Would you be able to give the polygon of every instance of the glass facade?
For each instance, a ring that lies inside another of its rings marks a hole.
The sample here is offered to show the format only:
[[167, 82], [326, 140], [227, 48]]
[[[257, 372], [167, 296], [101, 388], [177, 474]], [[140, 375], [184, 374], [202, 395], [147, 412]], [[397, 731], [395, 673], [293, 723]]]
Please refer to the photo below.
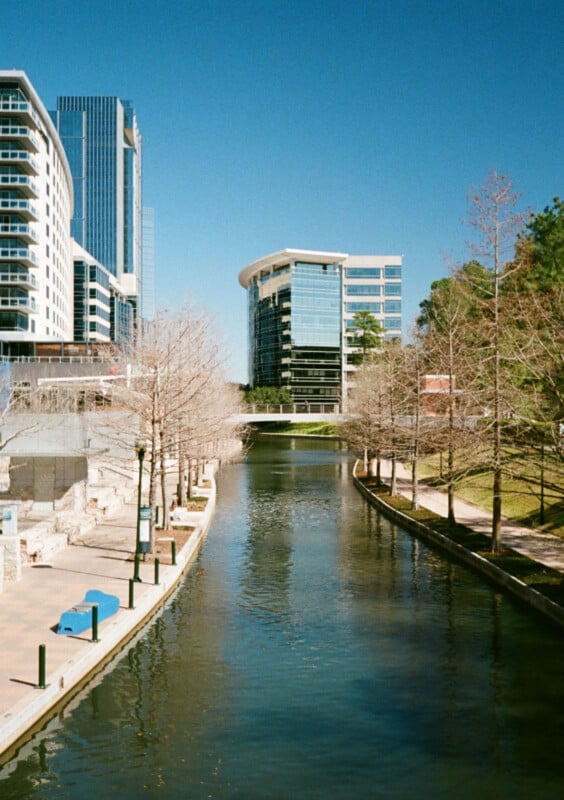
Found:
[[124, 273], [138, 275], [137, 294], [141, 292], [141, 138], [138, 131], [134, 108], [129, 101], [122, 101], [116, 97], [79, 97], [67, 96], [58, 98], [56, 111], [51, 115], [58, 130], [70, 164], [74, 184], [75, 205], [71, 228], [74, 239], [119, 280]]
[[108, 272], [97, 264], [87, 263], [81, 260], [75, 260], [74, 265], [74, 341], [110, 341], [110, 280]]
[[285, 267], [257, 277], [248, 286], [249, 316], [249, 358], [252, 385], [288, 387], [295, 402], [306, 400], [323, 403], [337, 403], [340, 395], [341, 325], [341, 278], [338, 264], [295, 262]]
[[112, 341], [119, 343], [123, 343], [131, 341], [134, 321], [134, 311], [130, 302], [123, 298], [112, 294], [111, 301], [110, 322], [112, 334]]
[[380, 279], [382, 271], [380, 267], [364, 267], [351, 264], [346, 267], [346, 275], [348, 279], [363, 278], [371, 278]]
[[347, 290], [347, 296], [380, 296], [381, 292], [381, 285], [361, 284], [360, 285], [354, 284], [349, 284]]

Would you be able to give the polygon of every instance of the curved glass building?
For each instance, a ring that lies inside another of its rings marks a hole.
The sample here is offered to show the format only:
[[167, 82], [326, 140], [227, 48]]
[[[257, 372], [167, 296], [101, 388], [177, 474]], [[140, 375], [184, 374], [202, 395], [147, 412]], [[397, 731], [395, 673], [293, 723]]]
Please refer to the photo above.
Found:
[[398, 338], [401, 334], [401, 256], [351, 256], [345, 253], [286, 249], [256, 260], [240, 272], [239, 282], [248, 292], [249, 385], [254, 386], [273, 386], [289, 388], [294, 402], [340, 403], [345, 396], [354, 367], [351, 356], [353, 349], [350, 341], [352, 320], [356, 311], [369, 310], [385, 329], [384, 338]]

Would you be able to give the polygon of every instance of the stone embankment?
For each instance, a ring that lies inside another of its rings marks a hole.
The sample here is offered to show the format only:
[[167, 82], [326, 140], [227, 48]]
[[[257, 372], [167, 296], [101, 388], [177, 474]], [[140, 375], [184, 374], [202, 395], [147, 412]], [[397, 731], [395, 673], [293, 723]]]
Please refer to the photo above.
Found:
[[[432, 529], [390, 505], [380, 496], [372, 492], [357, 476], [358, 461], [352, 475], [357, 488], [370, 503], [404, 528], [441, 550], [481, 575], [511, 596], [539, 612], [564, 629], [564, 608], [514, 576], [508, 573], [479, 554], [470, 550], [446, 536]], [[543, 562], [555, 569], [562, 570], [564, 551], [564, 542], [544, 534], [548, 558]], [[535, 556], [530, 553], [529, 534], [523, 529], [521, 547], [519, 540], [520, 530], [513, 526], [510, 547], [543, 563], [536, 545]], [[422, 492], [421, 505], [441, 514], [444, 498], [439, 498], [434, 504], [433, 497], [437, 492]], [[483, 528], [483, 510], [475, 508], [475, 525], [471, 519], [465, 519], [464, 524], [476, 530]], [[409, 496], [409, 492], [404, 485], [401, 495]]]

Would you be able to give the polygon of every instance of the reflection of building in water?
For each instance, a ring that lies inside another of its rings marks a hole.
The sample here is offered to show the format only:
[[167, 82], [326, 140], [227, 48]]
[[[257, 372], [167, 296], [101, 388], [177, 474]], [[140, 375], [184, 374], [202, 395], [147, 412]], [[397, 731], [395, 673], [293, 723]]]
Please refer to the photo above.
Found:
[[293, 557], [291, 503], [287, 502], [288, 493], [293, 490], [294, 482], [290, 469], [282, 458], [275, 463], [265, 463], [264, 468], [251, 470], [249, 474], [249, 494], [248, 535], [245, 547], [245, 558], [241, 584], [247, 603], [265, 613], [278, 614], [289, 605], [288, 591], [290, 586]]

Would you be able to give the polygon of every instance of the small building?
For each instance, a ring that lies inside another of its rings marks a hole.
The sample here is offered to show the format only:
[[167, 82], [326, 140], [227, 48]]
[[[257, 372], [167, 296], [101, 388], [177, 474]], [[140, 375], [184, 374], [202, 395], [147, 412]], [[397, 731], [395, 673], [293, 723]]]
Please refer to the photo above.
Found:
[[421, 389], [423, 413], [428, 416], [436, 416], [445, 415], [448, 411], [452, 396], [454, 396], [455, 406], [455, 411], [458, 404], [458, 397], [462, 392], [456, 388], [456, 376], [447, 374], [428, 374], [423, 376]]

